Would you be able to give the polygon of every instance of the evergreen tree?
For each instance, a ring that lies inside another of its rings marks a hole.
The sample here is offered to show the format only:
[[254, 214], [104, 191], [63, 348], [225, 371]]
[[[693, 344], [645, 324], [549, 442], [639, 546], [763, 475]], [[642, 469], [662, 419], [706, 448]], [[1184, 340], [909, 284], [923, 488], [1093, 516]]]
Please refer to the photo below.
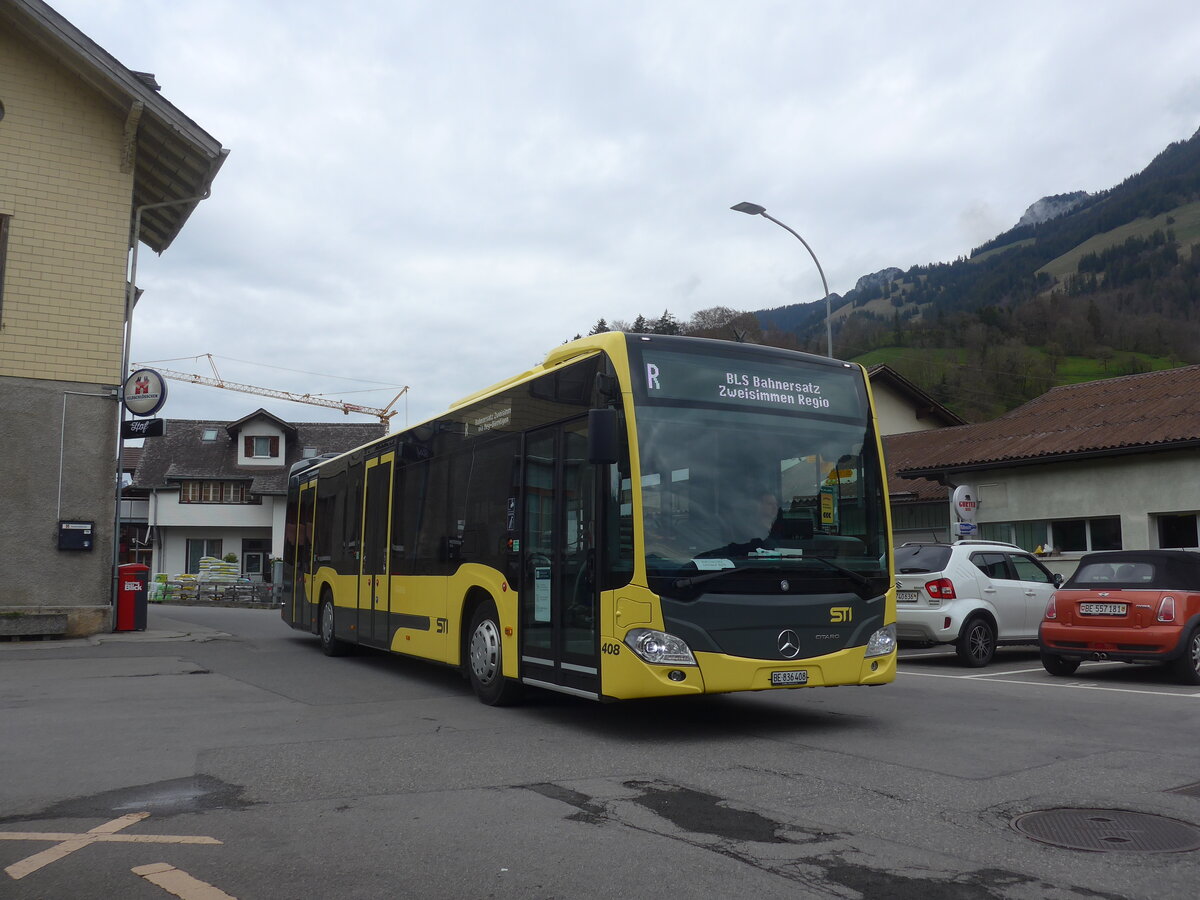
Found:
[[648, 333], [649, 326], [644, 316], [639, 314], [630, 327], [631, 333]]
[[589, 332], [588, 331], [589, 336], [609, 332], [610, 328], [605, 319], [602, 316], [595, 324]]
[[652, 333], [663, 335], [677, 335], [682, 333], [681, 327], [668, 310], [664, 310], [662, 316], [656, 321], [652, 327]]

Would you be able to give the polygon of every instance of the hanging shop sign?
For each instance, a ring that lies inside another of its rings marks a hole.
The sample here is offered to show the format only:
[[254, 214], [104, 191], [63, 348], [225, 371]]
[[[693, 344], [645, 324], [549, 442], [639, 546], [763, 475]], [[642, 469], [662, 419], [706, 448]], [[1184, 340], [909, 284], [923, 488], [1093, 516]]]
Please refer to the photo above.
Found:
[[127, 410], [134, 416], [151, 416], [158, 412], [166, 402], [167, 390], [165, 381], [159, 373], [151, 369], [140, 369], [135, 371], [126, 379], [123, 390], [123, 402]]
[[157, 418], [141, 418], [122, 422], [121, 428], [121, 439], [130, 439], [154, 437], [162, 437], [165, 433], [165, 420]]

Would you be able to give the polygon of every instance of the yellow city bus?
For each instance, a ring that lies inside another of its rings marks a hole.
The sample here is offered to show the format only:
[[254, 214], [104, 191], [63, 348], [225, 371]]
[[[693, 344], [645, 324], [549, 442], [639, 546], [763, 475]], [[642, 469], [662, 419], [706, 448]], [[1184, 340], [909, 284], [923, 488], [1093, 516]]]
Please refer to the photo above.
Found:
[[463, 399], [442, 415], [333, 458], [301, 461], [290, 472], [282, 618], [293, 627], [316, 634], [325, 653], [338, 656], [361, 644], [459, 667], [484, 704], [511, 704], [528, 685], [597, 700], [892, 682], [896, 668], [895, 597], [885, 470], [868, 379], [859, 365], [776, 348], [673, 336], [605, 333], [564, 344], [533, 369]]

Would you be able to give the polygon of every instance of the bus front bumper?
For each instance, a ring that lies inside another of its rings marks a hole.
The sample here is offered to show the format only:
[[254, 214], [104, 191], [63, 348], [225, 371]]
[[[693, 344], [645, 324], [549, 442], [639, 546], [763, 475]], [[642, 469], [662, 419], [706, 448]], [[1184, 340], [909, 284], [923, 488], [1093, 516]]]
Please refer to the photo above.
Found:
[[895, 650], [881, 656], [865, 657], [865, 647], [859, 646], [801, 661], [749, 659], [708, 652], [695, 652], [696, 666], [650, 665], [628, 651], [605, 663], [603, 695], [612, 699], [627, 699], [709, 693], [774, 690], [802, 687], [887, 684], [895, 680], [897, 658]]

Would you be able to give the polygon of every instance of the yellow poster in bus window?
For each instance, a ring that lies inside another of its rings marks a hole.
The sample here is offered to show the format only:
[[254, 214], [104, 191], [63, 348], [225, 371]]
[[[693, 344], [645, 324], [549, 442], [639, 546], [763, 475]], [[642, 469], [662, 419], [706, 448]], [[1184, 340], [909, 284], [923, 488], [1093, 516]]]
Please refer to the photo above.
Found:
[[820, 489], [820, 522], [822, 526], [829, 526], [831, 527], [836, 525], [836, 508], [833, 490], [823, 487]]

